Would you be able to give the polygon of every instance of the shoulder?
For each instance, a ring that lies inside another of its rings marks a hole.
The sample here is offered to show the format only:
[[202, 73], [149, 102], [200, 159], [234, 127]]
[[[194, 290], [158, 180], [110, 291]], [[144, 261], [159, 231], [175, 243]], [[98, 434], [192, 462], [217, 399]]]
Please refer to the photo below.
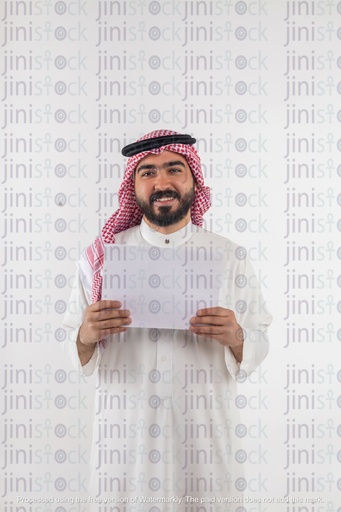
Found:
[[[104, 254], [104, 249], [105, 245], [101, 236], [98, 236], [93, 243], [84, 249], [80, 256], [78, 260], [78, 266], [87, 268], [91, 268], [96, 270], [99, 265], [100, 268], [103, 264]], [[137, 243], [141, 240], [140, 230], [140, 226], [138, 225], [133, 227], [116, 234], [115, 235], [115, 244], [132, 244]]]
[[138, 244], [141, 240], [140, 228], [140, 224], [137, 225], [119, 233], [115, 234], [115, 243], [118, 244], [124, 244], [122, 243], [129, 244]]
[[[118, 244], [130, 242], [132, 240], [141, 238], [140, 233], [140, 224], [133, 227], [115, 234], [115, 244]], [[92, 250], [96, 253], [102, 253], [101, 247], [102, 249], [106, 245], [101, 235], [99, 235], [92, 244], [85, 248], [81, 256], [81, 257], [87, 254], [90, 254]]]

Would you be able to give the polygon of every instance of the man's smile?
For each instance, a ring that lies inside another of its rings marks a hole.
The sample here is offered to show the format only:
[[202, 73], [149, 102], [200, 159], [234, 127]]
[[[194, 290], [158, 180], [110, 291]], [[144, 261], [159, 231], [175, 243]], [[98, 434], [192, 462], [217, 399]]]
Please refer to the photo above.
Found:
[[158, 206], [170, 206], [175, 202], [176, 198], [166, 198], [166, 197], [154, 201], [153, 204], [153, 205]]
[[169, 206], [173, 205], [175, 200], [180, 198], [179, 197], [179, 193], [170, 191], [167, 191], [163, 192], [158, 192], [153, 194], [150, 199], [150, 203], [153, 205], [158, 206]]

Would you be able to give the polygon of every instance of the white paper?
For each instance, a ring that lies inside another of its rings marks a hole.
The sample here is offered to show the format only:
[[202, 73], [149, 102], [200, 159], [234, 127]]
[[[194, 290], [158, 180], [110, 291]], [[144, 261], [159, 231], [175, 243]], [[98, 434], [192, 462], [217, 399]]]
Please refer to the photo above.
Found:
[[179, 247], [162, 248], [151, 246], [133, 246], [114, 244], [107, 244], [105, 248], [105, 262], [103, 272], [103, 280], [102, 299], [121, 300], [123, 309], [130, 309], [132, 322], [129, 327], [161, 328], [166, 329], [189, 329], [189, 319], [197, 314], [198, 309], [219, 306], [219, 291], [227, 277], [223, 272], [223, 249], [213, 251], [200, 247], [201, 248], [183, 246]]

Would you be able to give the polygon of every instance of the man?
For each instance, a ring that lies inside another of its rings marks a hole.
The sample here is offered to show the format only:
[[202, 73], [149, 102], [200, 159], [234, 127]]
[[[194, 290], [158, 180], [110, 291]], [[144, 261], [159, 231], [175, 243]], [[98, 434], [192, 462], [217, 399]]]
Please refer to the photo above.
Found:
[[[235, 456], [238, 446], [238, 412], [234, 402], [236, 394], [236, 377], [240, 371], [244, 376], [254, 370], [266, 356], [268, 349], [267, 328], [271, 320], [258, 286], [248, 284], [255, 274], [242, 248], [201, 228], [203, 215], [210, 206], [210, 192], [204, 183], [199, 156], [194, 147], [195, 138], [168, 130], [159, 130], [148, 134], [121, 151], [129, 157], [123, 182], [119, 191], [119, 208], [103, 227], [102, 234], [83, 254], [78, 264], [77, 282], [70, 301], [79, 303], [79, 314], [66, 315], [64, 325], [71, 331], [65, 349], [73, 363], [86, 375], [98, 371], [90, 491], [93, 496], [117, 498], [119, 505], [113, 510], [159, 512], [174, 511], [189, 512], [210, 510], [221, 511], [238, 510], [239, 492], [245, 489], [242, 468]], [[224, 256], [227, 279], [222, 283], [219, 295], [225, 305], [198, 310], [186, 330], [128, 328], [132, 320], [130, 314], [117, 300], [101, 300], [104, 243], [166, 247], [220, 247], [223, 240], [229, 249]], [[97, 504], [93, 510], [106, 510]], [[217, 504], [218, 497], [226, 502]]]

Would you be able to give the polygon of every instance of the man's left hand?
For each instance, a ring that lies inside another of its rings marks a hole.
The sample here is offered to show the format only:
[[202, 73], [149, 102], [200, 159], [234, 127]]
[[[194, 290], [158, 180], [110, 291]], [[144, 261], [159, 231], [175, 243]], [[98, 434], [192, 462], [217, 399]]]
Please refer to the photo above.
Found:
[[190, 323], [190, 331], [197, 335], [202, 335], [218, 341], [220, 343], [225, 346], [229, 346], [238, 362], [241, 362], [242, 358], [243, 344], [244, 340], [243, 335], [243, 331], [241, 327], [237, 322], [233, 311], [222, 307], [212, 307], [198, 310], [196, 316], [191, 318]]

